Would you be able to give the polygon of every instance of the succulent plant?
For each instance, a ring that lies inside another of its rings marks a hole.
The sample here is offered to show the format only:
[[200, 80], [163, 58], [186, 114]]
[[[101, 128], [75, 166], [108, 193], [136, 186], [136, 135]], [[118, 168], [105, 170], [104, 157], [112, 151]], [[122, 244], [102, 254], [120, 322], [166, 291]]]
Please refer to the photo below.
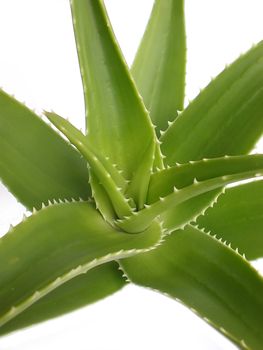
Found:
[[[82, 133], [67, 120], [53, 112], [44, 112], [41, 117], [1, 89], [0, 94], [0, 175], [3, 183], [32, 214], [7, 232], [0, 241], [0, 335], [5, 334], [60, 315], [100, 299], [122, 288], [127, 282], [141, 285], [168, 295], [187, 306], [242, 349], [263, 349], [263, 279], [248, 261], [263, 256], [262, 224], [263, 184], [263, 154], [249, 154], [263, 132], [263, 42], [259, 43], [229, 66], [216, 78], [184, 109], [184, 100], [186, 48], [183, 0], [155, 0], [150, 19], [133, 64], [129, 71], [114, 35], [102, 0], [71, 0], [71, 8], [86, 108], [86, 132]], [[257, 181], [239, 182], [249, 178]]]

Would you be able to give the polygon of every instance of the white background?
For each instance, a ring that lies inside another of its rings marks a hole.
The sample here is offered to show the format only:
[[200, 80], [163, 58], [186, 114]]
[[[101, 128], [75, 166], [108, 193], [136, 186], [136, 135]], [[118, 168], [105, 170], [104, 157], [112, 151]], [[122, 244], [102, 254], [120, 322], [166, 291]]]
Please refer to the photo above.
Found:
[[[184, 307], [163, 296], [135, 286], [129, 286], [114, 295], [100, 302], [64, 317], [0, 339], [0, 350], [53, 350], [57, 349], [124, 350], [164, 349], [229, 350], [236, 348], [229, 342]], [[52, 109], [65, 117], [69, 117], [76, 126], [84, 127], [84, 110], [81, 86], [71, 22], [68, 0], [0, 0], [0, 83], [5, 90], [39, 111], [43, 109]], [[186, 16], [188, 41], [187, 98], [191, 100], [210, 79], [221, 71], [225, 64], [230, 62], [263, 38], [262, 14], [263, 10], [262, 0], [186, 0]], [[128, 63], [131, 63], [150, 11], [152, 4], [152, 0], [105, 0], [116, 33]], [[7, 229], [8, 223], [17, 223], [21, 217], [23, 209], [5, 189], [0, 187], [0, 229], [3, 234]]]

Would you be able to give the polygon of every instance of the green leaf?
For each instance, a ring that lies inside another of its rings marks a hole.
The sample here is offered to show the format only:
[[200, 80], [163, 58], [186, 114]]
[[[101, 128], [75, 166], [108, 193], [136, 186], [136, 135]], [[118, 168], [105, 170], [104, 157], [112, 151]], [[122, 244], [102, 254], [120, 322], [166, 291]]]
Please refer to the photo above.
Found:
[[[248, 171], [254, 169], [259, 169], [262, 167], [263, 155], [252, 155], [250, 156], [237, 156], [209, 159], [178, 165], [156, 173], [151, 176], [147, 203], [151, 204], [161, 197], [164, 197], [173, 191], [174, 186], [179, 189], [192, 184], [195, 178], [201, 181], [216, 177], [234, 173]], [[165, 212], [162, 216], [166, 229], [171, 230], [180, 227], [191, 220], [193, 221], [210, 206], [213, 206], [221, 192], [221, 189], [217, 189], [193, 198]]]
[[72, 0], [71, 4], [74, 27], [85, 97], [86, 106], [88, 138], [92, 145], [107, 157], [109, 157], [112, 164], [116, 164], [128, 181], [135, 181], [133, 197], [140, 208], [144, 203], [155, 150], [154, 130], [149, 116], [130, 76], [129, 70], [123, 58], [115, 38], [102, 1], [84, 0]]
[[97, 267], [91, 270], [87, 273], [76, 277], [62, 285], [36, 302], [30, 307], [13, 319], [0, 328], [0, 336], [28, 326], [59, 316], [87, 305], [105, 297], [117, 291], [125, 285], [125, 281], [122, 277], [122, 273], [118, 268], [118, 264], [115, 262], [111, 262]]
[[94, 199], [96, 207], [100, 212], [105, 220], [111, 224], [114, 224], [114, 219], [118, 218], [117, 217], [117, 216], [111, 201], [106, 191], [94, 173], [90, 168], [90, 183], [92, 191], [92, 196]]
[[87, 199], [90, 195], [90, 188], [88, 182], [88, 171], [86, 167], [86, 163], [74, 149], [68, 144], [47, 125], [33, 112], [25, 106], [1, 90], [0, 91], [0, 177], [3, 182], [18, 199], [23, 204], [31, 210], [33, 207], [40, 208], [43, 202], [46, 203], [50, 200], [63, 198], [61, 199], [80, 198]]
[[46, 208], [36, 213], [14, 228], [0, 240], [0, 325], [3, 325], [25, 310], [40, 299], [73, 278], [85, 273], [96, 266], [150, 249], [158, 243], [161, 238], [161, 230], [158, 223], [154, 222], [150, 228], [141, 234], [131, 235], [118, 231], [106, 223], [101, 216], [91, 204], [84, 202], [74, 202], [76, 203], [57, 204]]
[[204, 216], [200, 216], [197, 220], [197, 225], [201, 227], [211, 231], [219, 237], [231, 244], [234, 248], [238, 248], [241, 252], [245, 254], [248, 259], [255, 259], [263, 257], [263, 181], [261, 180], [226, 189], [225, 195], [220, 196], [216, 204], [205, 212]]
[[[91, 194], [89, 183], [89, 176], [85, 160], [81, 158], [80, 154], [76, 151], [45, 123], [32, 111], [0, 89], [0, 177], [8, 188], [15, 194], [19, 201], [31, 210], [35, 208], [40, 209], [43, 203], [47, 203], [51, 200], [78, 198], [88, 199]], [[87, 282], [91, 287], [83, 296], [81, 300], [79, 293], [75, 306], [81, 306], [80, 302], [89, 303], [114, 292], [123, 283], [117, 270], [114, 272], [113, 264], [97, 269], [79, 279]], [[53, 304], [57, 304], [56, 299], [52, 300], [53, 293], [48, 298], [51, 310], [46, 308], [41, 311], [41, 307], [32, 310], [26, 316], [19, 319], [22, 324], [31, 324], [35, 318], [40, 321], [44, 315], [60, 313], [62, 309], [57, 310]], [[63, 293], [72, 293], [77, 284], [68, 282], [63, 289]], [[109, 273], [108, 283], [103, 286], [102, 282], [105, 278], [105, 273], [108, 269]], [[7, 329], [11, 330], [19, 327], [11, 322]], [[74, 306], [74, 302], [65, 306], [65, 311], [70, 305]], [[92, 294], [93, 290], [98, 292]]]
[[263, 42], [260, 42], [257, 46], [253, 47], [250, 51], [227, 68], [204, 89], [199, 95], [180, 115], [164, 134], [161, 138], [162, 144], [161, 148], [165, 157], [166, 164], [173, 165], [177, 162], [186, 162], [190, 160], [198, 160], [206, 157], [210, 158], [215, 157], [248, 153], [253, 147], [262, 133], [263, 127], [263, 119], [262, 115], [263, 105]]
[[175, 166], [166, 168], [165, 170], [152, 174], [150, 181], [148, 194], [147, 203], [151, 204], [158, 200], [160, 196], [163, 197], [173, 192], [175, 186], [179, 189], [191, 185], [195, 179], [199, 181], [202, 181], [221, 176], [255, 170], [261, 170], [263, 167], [263, 155], [259, 154], [255, 155], [233, 156], [227, 156], [219, 158], [208, 159], [204, 159], [200, 161], [194, 161], [184, 164], [178, 164]]
[[263, 345], [263, 335], [262, 331], [263, 317], [263, 281], [260, 275], [249, 264], [245, 259], [216, 239], [188, 225], [184, 231], [180, 230], [167, 237], [164, 243], [156, 250], [127, 259], [121, 261], [121, 265], [131, 281], [143, 286], [152, 288], [168, 295], [183, 303], [218, 330], [237, 344], [241, 348], [246, 349], [261, 350]]
[[[113, 165], [101, 154], [93, 147], [83, 134], [68, 121], [53, 112], [45, 112], [45, 114], [50, 121], [72, 142], [84, 157], [85, 157], [89, 164], [98, 181], [94, 180], [96, 185], [101, 183], [104, 189], [107, 193], [118, 216], [121, 217], [130, 214], [132, 209], [129, 204], [129, 199], [126, 198], [123, 193], [126, 186], [127, 186], [127, 182]], [[111, 209], [108, 204], [104, 195], [101, 199], [104, 203], [102, 205], [106, 207], [105, 214], [107, 217]]]
[[150, 114], [152, 120], [156, 127], [158, 134], [167, 128], [167, 122], [175, 119], [178, 110], [182, 110], [184, 106], [185, 73], [186, 55], [186, 44], [184, 14], [184, 0], [155, 0], [154, 6], [145, 32], [131, 69], [131, 72], [135, 80], [138, 89]]
[[[164, 213], [168, 212], [168, 219], [164, 216], [162, 216], [164, 227], [169, 230], [177, 229], [189, 222], [195, 216], [186, 217], [186, 221], [182, 223], [182, 218], [176, 218], [176, 210], [177, 206], [190, 200], [198, 196], [220, 188], [235, 182], [263, 175], [263, 155], [253, 156], [244, 156], [202, 161], [182, 166], [176, 166], [172, 168], [161, 171], [160, 174], [153, 175], [149, 193], [149, 204], [145, 205], [145, 208], [138, 212], [133, 212], [132, 215], [121, 220], [116, 220], [117, 225], [127, 232], [139, 232], [145, 230], [156, 217]], [[179, 179], [179, 185], [183, 187], [176, 188]], [[214, 197], [216, 193], [213, 193], [210, 202]], [[169, 221], [167, 226], [166, 218]], [[203, 203], [203, 197], [200, 202]], [[185, 213], [182, 217], [185, 218]]]

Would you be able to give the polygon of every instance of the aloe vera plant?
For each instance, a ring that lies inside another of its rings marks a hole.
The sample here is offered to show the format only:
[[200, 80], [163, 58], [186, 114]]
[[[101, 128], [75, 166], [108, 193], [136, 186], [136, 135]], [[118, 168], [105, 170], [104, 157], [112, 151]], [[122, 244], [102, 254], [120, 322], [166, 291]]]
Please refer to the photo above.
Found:
[[[71, 0], [71, 7], [86, 108], [86, 132], [82, 133], [65, 119], [53, 112], [44, 112], [45, 120], [3, 91], [0, 91], [0, 175], [3, 183], [32, 214], [4, 235], [0, 242], [0, 334], [2, 335], [65, 313], [100, 299], [122, 288], [127, 281], [157, 290], [186, 305], [242, 349], [263, 349], [263, 279], [248, 261], [263, 256], [262, 225], [262, 201], [263, 181], [259, 180], [225, 189], [228, 184], [263, 176], [263, 155], [248, 155], [263, 132], [263, 42], [257, 45], [227, 68], [215, 79], [184, 109], [184, 97], [186, 49], [183, 0], [156, 0], [145, 33], [131, 69], [127, 67], [115, 38], [102, 0]], [[53, 131], [47, 119], [57, 128], [58, 132]]]

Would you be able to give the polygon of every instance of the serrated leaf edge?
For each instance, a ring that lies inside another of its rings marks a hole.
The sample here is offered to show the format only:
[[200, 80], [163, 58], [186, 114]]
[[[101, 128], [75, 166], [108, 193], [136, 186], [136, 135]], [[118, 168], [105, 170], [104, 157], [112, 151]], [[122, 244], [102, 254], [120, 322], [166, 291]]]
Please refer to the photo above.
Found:
[[[199, 94], [191, 101], [189, 101], [189, 103], [186, 108], [182, 111], [176, 111], [179, 112], [178, 117], [172, 121], [168, 121], [168, 125], [166, 129], [162, 131], [162, 135], [161, 140], [162, 142], [162, 139], [173, 126], [178, 119], [179, 117], [183, 116], [184, 112], [193, 104], [200, 95], [208, 89], [210, 88], [210, 84], [214, 82], [214, 81], [218, 76], [214, 78], [211, 78], [210, 82], [203, 88], [201, 89]], [[209, 109], [213, 108], [218, 105], [221, 101], [221, 100], [231, 89], [236, 83], [242, 79], [243, 75], [244, 75], [250, 70], [251, 66], [248, 66], [239, 77], [238, 79], [234, 80], [230, 86], [225, 90], [217, 101]], [[230, 64], [225, 65], [224, 69], [219, 73], [219, 75], [221, 74], [230, 68], [241, 58], [243, 57], [249, 52], [257, 47], [257, 44], [253, 44], [247, 52], [243, 53], [241, 53], [237, 59]], [[259, 62], [263, 58], [261, 57], [260, 57], [254, 62], [253, 66]]]
[[[151, 246], [147, 248], [141, 248], [137, 249], [135, 248], [126, 250], [122, 249], [112, 253], [107, 254], [98, 258], [96, 258], [89, 262], [85, 264], [79, 265], [66, 273], [58, 277], [54, 280], [44, 287], [40, 289], [35, 291], [31, 296], [27, 298], [22, 302], [17, 305], [13, 305], [4, 315], [0, 317], [0, 327], [6, 323], [32, 305], [46, 295], [63, 284], [75, 277], [82, 274], [87, 273], [91, 269], [102, 264], [121, 259], [130, 257], [141, 253], [145, 253], [155, 249], [162, 244], [165, 238], [165, 229], [162, 222], [158, 222], [161, 230], [160, 239], [156, 243]], [[64, 204], [80, 202], [88, 202], [81, 199], [78, 201], [73, 198], [71, 201], [67, 200], [52, 200], [54, 201], [49, 200], [48, 204], [42, 203], [42, 209], [38, 210], [34, 208], [31, 215], [29, 216], [24, 215], [22, 222], [28, 221], [26, 220], [40, 211], [47, 210], [50, 206], [54, 206]], [[13, 230], [12, 224], [9, 231], [0, 239], [0, 244], [8, 235], [12, 234]]]
[[[194, 308], [189, 306], [179, 298], [175, 297], [168, 293], [148, 286], [143, 287], [147, 289], [156, 292], [172, 299], [184, 306], [213, 327], [218, 330], [222, 333], [232, 341], [239, 345], [242, 349], [247, 350], [253, 350], [245, 343], [244, 339], [238, 339], [228, 332], [222, 326], [218, 325], [208, 318], [204, 316]], [[246, 259], [245, 255], [240, 253], [237, 249], [232, 249], [231, 243], [227, 243], [227, 242], [222, 240], [222, 238], [219, 238], [214, 234], [210, 231], [205, 231], [202, 227], [201, 229], [197, 226], [193, 226], [206, 235], [210, 237], [228, 249], [230, 249], [232, 253], [236, 254], [240, 258], [251, 268], [253, 268], [247, 259]], [[123, 276], [127, 282], [136, 284], [127, 272], [120, 261], [118, 261], [120, 267], [119, 269], [123, 272]], [[255, 271], [262, 280], [261, 274], [256, 270]], [[172, 232], [169, 232], [169, 234], [176, 234], [176, 230]], [[186, 224], [184, 227], [188, 225]]]
[[173, 192], [164, 197], [159, 197], [159, 200], [150, 205], [145, 206], [141, 211], [133, 212], [130, 216], [125, 216], [121, 219], [115, 220], [116, 225], [128, 232], [137, 232], [144, 231], [149, 226], [149, 222], [154, 219], [173, 206], [175, 206], [189, 199], [201, 194], [224, 186], [231, 183], [237, 182], [243, 179], [258, 177], [263, 175], [263, 169], [258, 169], [255, 171], [250, 171], [234, 174], [225, 175], [213, 178], [207, 180], [199, 181], [194, 177], [192, 184], [184, 187], [181, 189], [174, 187]]

